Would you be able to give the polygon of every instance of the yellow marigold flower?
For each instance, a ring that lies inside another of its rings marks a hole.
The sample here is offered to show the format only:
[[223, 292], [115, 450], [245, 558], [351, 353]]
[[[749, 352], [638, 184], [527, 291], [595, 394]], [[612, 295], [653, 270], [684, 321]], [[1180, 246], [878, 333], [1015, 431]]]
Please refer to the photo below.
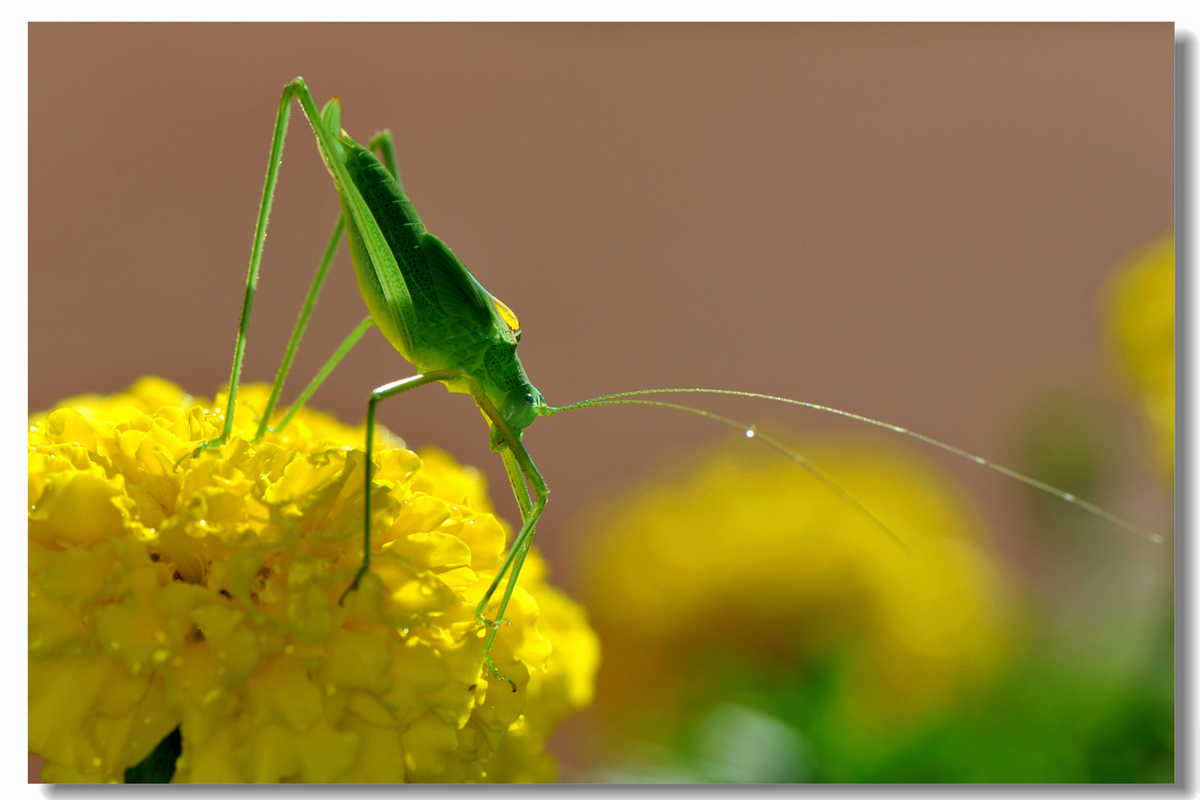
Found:
[[801, 449], [908, 543], [907, 550], [832, 491], [784, 459], [756, 459], [743, 448], [713, 453], [675, 480], [646, 485], [619, 500], [594, 531], [587, 596], [595, 600], [595, 624], [606, 642], [606, 663], [600, 679], [603, 715], [654, 737], [649, 728], [693, 711], [697, 696], [711, 699], [725, 689], [712, 670], [730, 662], [768, 664], [790, 671], [809, 658], [839, 653], [843, 669], [844, 719], [864, 721], [866, 729], [888, 720], [903, 722], [954, 699], [964, 687], [992, 672], [1007, 649], [1010, 604], [1005, 579], [981, 546], [979, 523], [959, 493], [932, 469], [900, 451], [861, 446], [809, 444]]
[[253, 444], [254, 409], [265, 406], [267, 386], [244, 386], [230, 443], [175, 465], [176, 460], [221, 432], [223, 414], [165, 381], [146, 378], [116, 397], [80, 396], [29, 419], [29, 748], [45, 758], [44, 781], [119, 781], [178, 726], [183, 742], [174, 782], [371, 782], [553, 779], [555, 763], [541, 749], [557, 721], [590, 703], [599, 644], [580, 606], [546, 584], [544, 563], [531, 551], [491, 654], [516, 691], [482, 666], [484, 640], [473, 611], [505, 555], [506, 526], [493, 515], [481, 475], [433, 449], [417, 456], [385, 433], [373, 475], [374, 548], [371, 572], [342, 606], [337, 602], [361, 563], [363, 496], [363, 433], [310, 410], [300, 412], [286, 431]]
[[1175, 265], [1174, 236], [1173, 231], [1137, 253], [1120, 266], [1108, 285], [1106, 318], [1110, 348], [1125, 378], [1137, 393], [1154, 433], [1154, 445], [1159, 468], [1169, 477], [1174, 477], [1175, 411], [1175, 351], [1174, 347]]

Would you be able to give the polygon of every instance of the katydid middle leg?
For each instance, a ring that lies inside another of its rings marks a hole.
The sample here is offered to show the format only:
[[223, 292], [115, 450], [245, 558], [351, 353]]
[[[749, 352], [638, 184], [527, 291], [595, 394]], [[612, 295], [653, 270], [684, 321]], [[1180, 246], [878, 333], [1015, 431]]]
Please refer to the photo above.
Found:
[[339, 600], [339, 604], [344, 603], [346, 596], [357, 589], [362, 578], [369, 570], [371, 548], [370, 543], [371, 507], [371, 480], [374, 443], [374, 427], [376, 407], [379, 402], [407, 391], [430, 383], [454, 378], [457, 374], [451, 370], [440, 370], [424, 374], [414, 376], [387, 384], [372, 391], [369, 399], [366, 426], [364, 510], [364, 538], [363, 561], [351, 584], [344, 592]]
[[[292, 418], [307, 402], [312, 395], [322, 384], [350, 350], [373, 324], [373, 317], [367, 316], [343, 341], [302, 392], [290, 406], [286, 414], [277, 425], [265, 428], [273, 433], [278, 433], [285, 429]], [[264, 427], [261, 423], [258, 438], [264, 434]]]

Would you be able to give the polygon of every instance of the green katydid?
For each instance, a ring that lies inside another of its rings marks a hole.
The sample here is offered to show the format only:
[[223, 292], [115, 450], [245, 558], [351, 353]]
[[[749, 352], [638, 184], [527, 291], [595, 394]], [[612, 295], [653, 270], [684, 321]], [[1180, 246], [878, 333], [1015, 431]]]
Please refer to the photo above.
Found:
[[[515, 350], [522, 335], [514, 312], [486, 291], [448, 247], [425, 228], [402, 187], [391, 133], [381, 130], [363, 148], [341, 129], [341, 103], [336, 97], [319, 110], [303, 79], [297, 78], [285, 86], [277, 113], [268, 169], [259, 210], [236, 345], [227, 404], [234, 409], [259, 266], [293, 98], [297, 100], [315, 132], [319, 150], [341, 199], [341, 211], [282, 360], [256, 435], [260, 439], [266, 432], [297, 348], [343, 233], [348, 240], [357, 280], [370, 314], [353, 330], [272, 430], [281, 430], [373, 324], [419, 373], [377, 388], [370, 393], [366, 421], [363, 562], [341, 598], [353, 592], [370, 569], [370, 493], [376, 407], [381, 401], [422, 385], [441, 381], [451, 393], [469, 393], [489, 424], [492, 449], [499, 452], [522, 516], [521, 526], [497, 574], [475, 609], [476, 621], [490, 630], [484, 649], [489, 652], [510, 599], [549, 492], [522, 441], [523, 431], [538, 417], [597, 405], [633, 404], [672, 408], [714, 419], [765, 443], [803, 467], [888, 533], [903, 542], [858, 501], [803, 456], [748, 425], [711, 412], [666, 401], [642, 399], [642, 395], [672, 393], [726, 394], [773, 400], [841, 415], [901, 433], [964, 457], [1061, 498], [1153, 542], [1162, 538], [1068, 493], [973, 454], [901, 427], [822, 405], [755, 393], [707, 389], [644, 390], [603, 396], [560, 407], [550, 407], [528, 379]], [[233, 414], [227, 413], [222, 434], [188, 455], [223, 444], [232, 433]], [[493, 597], [506, 580], [493, 621], [483, 616]]]

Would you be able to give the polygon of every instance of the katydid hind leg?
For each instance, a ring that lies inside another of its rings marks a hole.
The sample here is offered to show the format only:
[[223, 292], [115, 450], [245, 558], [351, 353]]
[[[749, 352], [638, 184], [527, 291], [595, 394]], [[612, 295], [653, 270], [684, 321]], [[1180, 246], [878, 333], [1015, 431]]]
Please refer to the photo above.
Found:
[[266, 178], [260, 202], [238, 329], [222, 433], [216, 438], [203, 443], [180, 459], [178, 463], [205, 450], [218, 448], [227, 441], [232, 431], [237, 394], [250, 317], [252, 309], [270, 212], [282, 157], [282, 151], [290, 114], [291, 91], [285, 90], [278, 107], [273, 134]]
[[387, 170], [396, 181], [399, 186], [403, 189], [402, 179], [399, 173], [396, 156], [392, 132], [388, 129], [383, 129], [372, 136], [369, 142], [368, 149], [378, 154]]
[[[340, 131], [340, 102], [335, 97], [319, 111], [302, 79], [298, 78], [285, 85], [278, 107], [266, 177], [260, 203], [238, 330], [229, 388], [224, 426], [219, 436], [202, 444], [179, 459], [178, 463], [207, 449], [214, 449], [224, 444], [231, 435], [247, 335], [273, 197], [282, 158], [282, 151], [287, 132], [291, 101], [295, 97], [313, 126], [319, 148], [335, 176], [337, 186], [349, 194], [356, 214], [364, 214], [360, 207], [365, 205], [352, 182], [345, 179], [344, 170], [337, 160], [341, 153], [336, 133]], [[276, 401], [287, 371], [281, 368], [271, 398]], [[261, 414], [257, 436], [261, 436], [269, 423], [270, 413]], [[373, 235], [368, 245], [374, 251], [381, 250], [381, 235]], [[299, 323], [288, 348], [298, 344], [299, 335], [303, 334], [303, 325]], [[327, 248], [327, 256], [331, 261], [338, 237], [336, 232]], [[324, 278], [321, 274], [310, 291], [312, 303]], [[338, 229], [345, 223], [339, 217]], [[334, 128], [334, 136], [328, 132], [330, 127]], [[360, 227], [368, 221], [360, 220]]]

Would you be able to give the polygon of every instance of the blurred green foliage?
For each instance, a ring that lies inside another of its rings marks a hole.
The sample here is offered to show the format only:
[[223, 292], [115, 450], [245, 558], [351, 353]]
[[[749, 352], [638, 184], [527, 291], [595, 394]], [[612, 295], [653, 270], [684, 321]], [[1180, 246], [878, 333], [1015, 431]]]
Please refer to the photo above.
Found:
[[1041, 640], [996, 684], [912, 731], [865, 730], [840, 713], [838, 684], [845, 676], [836, 658], [786, 676], [770, 675], [744, 664], [725, 663], [709, 671], [710, 701], [682, 720], [668, 745], [630, 751], [621, 767], [602, 771], [599, 779], [618, 782], [775, 782], [1129, 783], [1174, 782], [1174, 708], [1173, 631], [1168, 619], [1140, 667], [1131, 671], [1109, 663], [1085, 663], [1063, 660], [1048, 637]]
[[1062, 663], [1046, 651], [1035, 651], [996, 686], [925, 729], [873, 751], [839, 733], [837, 723], [824, 718], [820, 686], [799, 687], [800, 703], [788, 702], [786, 690], [780, 697], [764, 697], [776, 714], [800, 731], [808, 731], [815, 756], [816, 779], [834, 781], [898, 782], [1173, 782], [1173, 649], [1170, 635], [1163, 637], [1154, 657], [1137, 676], [1115, 676], [1100, 668]]

